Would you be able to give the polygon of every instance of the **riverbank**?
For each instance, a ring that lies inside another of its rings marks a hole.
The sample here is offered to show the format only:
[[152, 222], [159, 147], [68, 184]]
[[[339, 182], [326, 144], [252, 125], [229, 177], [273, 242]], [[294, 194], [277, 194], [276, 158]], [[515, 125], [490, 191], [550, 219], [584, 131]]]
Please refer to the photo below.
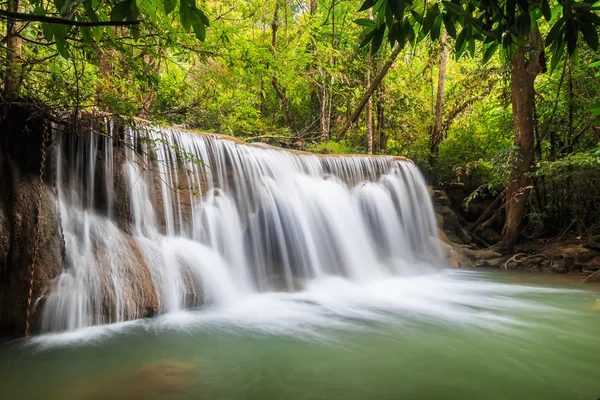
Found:
[[449, 262], [455, 268], [487, 268], [561, 274], [570, 279], [579, 280], [583, 283], [600, 282], [600, 246], [594, 241], [589, 238], [564, 234], [558, 237], [543, 238], [532, 240], [525, 240], [518, 244], [512, 252], [507, 249], [500, 243], [500, 234], [492, 227], [488, 227], [480, 232], [475, 233], [473, 229], [474, 223], [468, 222], [465, 215], [457, 210], [445, 191], [430, 189], [430, 194], [433, 198], [440, 239]]

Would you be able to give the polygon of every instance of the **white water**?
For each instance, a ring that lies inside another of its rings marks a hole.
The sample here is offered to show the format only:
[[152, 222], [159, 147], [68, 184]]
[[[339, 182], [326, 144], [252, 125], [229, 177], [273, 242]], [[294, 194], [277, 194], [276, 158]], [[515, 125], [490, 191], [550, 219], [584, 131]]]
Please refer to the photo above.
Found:
[[[67, 249], [66, 269], [57, 279], [53, 290], [42, 303], [42, 331], [74, 330], [92, 325], [120, 322], [141, 317], [146, 306], [153, 306], [163, 313], [172, 313], [199, 305], [242, 310], [246, 301], [255, 302], [259, 292], [304, 290], [309, 293], [332, 291], [331, 282], [346, 282], [334, 285], [337, 291], [349, 293], [347, 297], [360, 301], [354, 287], [375, 287], [398, 276], [411, 276], [435, 272], [443, 265], [431, 203], [422, 176], [412, 163], [388, 157], [322, 157], [242, 144], [208, 135], [144, 126], [134, 131], [127, 130], [119, 141], [96, 135], [60, 139], [56, 147], [57, 179], [61, 189], [58, 201]], [[112, 129], [111, 136], [118, 137], [117, 129]], [[411, 291], [409, 283], [402, 290]]]

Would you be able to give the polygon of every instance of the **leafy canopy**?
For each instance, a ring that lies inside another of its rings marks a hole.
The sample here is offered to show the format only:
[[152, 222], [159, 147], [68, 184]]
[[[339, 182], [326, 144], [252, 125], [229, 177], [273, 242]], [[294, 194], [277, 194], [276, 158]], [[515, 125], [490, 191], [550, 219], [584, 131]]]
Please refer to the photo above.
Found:
[[435, 40], [439, 39], [443, 27], [456, 42], [455, 46], [457, 60], [466, 51], [474, 55], [476, 51], [476, 42], [483, 42], [484, 61], [488, 60], [500, 49], [504, 50], [504, 54], [513, 54], [514, 50], [532, 30], [537, 29], [538, 22], [543, 19], [552, 25], [546, 36], [546, 46], [550, 46], [553, 67], [557, 64], [566, 49], [569, 55], [573, 55], [577, 48], [577, 42], [582, 36], [585, 43], [594, 50], [598, 49], [599, 41], [596, 27], [600, 25], [600, 2], [593, 0], [585, 0], [581, 2], [573, 0], [554, 1], [546, 0], [535, 1], [521, 0], [442, 1], [388, 0], [365, 0], [359, 11], [372, 9], [374, 20], [364, 18], [356, 20], [357, 24], [364, 26], [361, 45], [371, 44], [371, 49], [374, 54], [380, 47], [386, 34], [392, 48], [397, 44], [402, 47], [407, 43], [415, 44], [428, 36]]
[[68, 41], [80, 33], [84, 44], [89, 46], [100, 41], [105, 32], [114, 37], [111, 24], [118, 26], [128, 26], [134, 39], [139, 39], [140, 33], [139, 23], [157, 26], [164, 24], [163, 18], [172, 14], [178, 9], [179, 22], [186, 32], [193, 31], [197, 39], [204, 42], [206, 35], [206, 29], [209, 25], [209, 19], [203, 10], [196, 5], [196, 0], [71, 0], [55, 0], [51, 2], [44, 2], [40, 0], [35, 0], [30, 3], [33, 7], [33, 15], [24, 14], [12, 15], [15, 19], [32, 20], [40, 21], [45, 41], [49, 44], [54, 44], [61, 55], [65, 58], [69, 58]]

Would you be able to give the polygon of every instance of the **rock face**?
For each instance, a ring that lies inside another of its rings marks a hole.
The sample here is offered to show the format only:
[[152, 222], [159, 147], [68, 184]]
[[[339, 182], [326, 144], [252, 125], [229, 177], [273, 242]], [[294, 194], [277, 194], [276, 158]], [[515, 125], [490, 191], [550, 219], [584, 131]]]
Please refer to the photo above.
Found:
[[[0, 335], [18, 335], [24, 333], [31, 266], [33, 259], [37, 232], [37, 257], [34, 269], [33, 299], [39, 297], [51, 282], [62, 270], [62, 241], [56, 221], [56, 209], [50, 187], [45, 184], [40, 188], [39, 178], [41, 134], [41, 124], [29, 121], [25, 124], [26, 119], [18, 112], [13, 112], [13, 119], [4, 118], [1, 123], [0, 152]], [[32, 330], [35, 329], [39, 309], [32, 303]]]
[[[452, 208], [453, 203], [446, 193], [441, 190], [431, 190], [430, 194], [433, 198], [439, 231], [439, 236], [442, 243], [442, 248], [445, 252], [449, 263], [454, 268], [487, 266], [500, 267], [504, 262], [506, 257], [500, 253], [491, 249], [479, 248], [468, 231], [468, 223], [463, 217]], [[487, 236], [494, 234], [492, 230]]]

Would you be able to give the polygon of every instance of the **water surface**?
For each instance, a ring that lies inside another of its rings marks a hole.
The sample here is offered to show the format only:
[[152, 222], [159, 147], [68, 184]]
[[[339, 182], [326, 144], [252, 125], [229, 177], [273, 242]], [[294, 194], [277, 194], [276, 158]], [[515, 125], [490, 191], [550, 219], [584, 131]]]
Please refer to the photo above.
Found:
[[154, 319], [85, 329], [70, 333], [46, 335], [2, 344], [0, 355], [0, 399], [250, 399], [254, 400], [288, 399], [498, 399], [583, 400], [600, 398], [598, 370], [600, 363], [600, 292], [596, 286], [580, 286], [568, 281], [542, 280], [542, 275], [506, 274], [487, 272], [452, 271], [423, 277], [386, 279], [357, 285], [336, 277], [310, 284], [305, 292], [250, 295], [241, 302], [162, 316]]

